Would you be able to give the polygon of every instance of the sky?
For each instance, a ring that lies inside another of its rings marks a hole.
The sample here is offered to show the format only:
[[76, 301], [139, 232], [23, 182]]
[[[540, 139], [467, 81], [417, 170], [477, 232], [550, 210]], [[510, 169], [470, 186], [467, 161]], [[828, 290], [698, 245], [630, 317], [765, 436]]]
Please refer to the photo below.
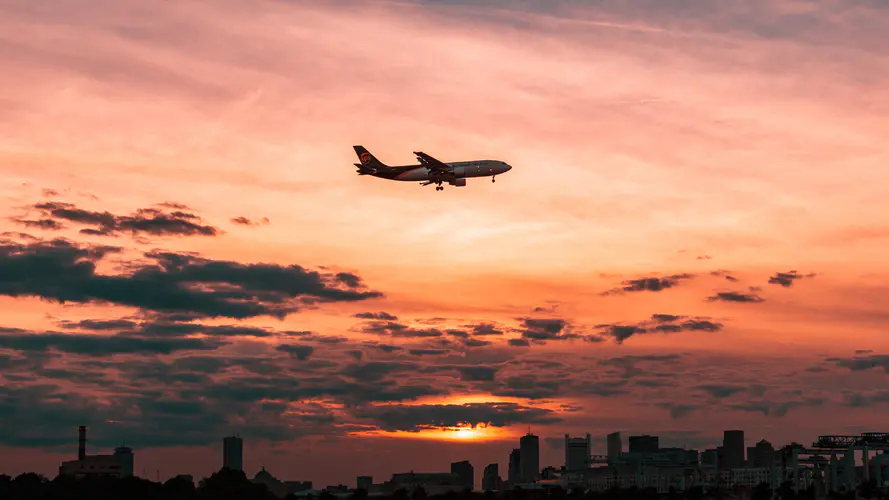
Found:
[[[251, 477], [263, 466], [279, 479], [353, 485], [358, 474], [384, 480], [397, 471], [448, 471], [450, 461], [472, 460], [479, 485], [483, 466], [497, 462], [505, 475], [509, 452], [528, 429], [541, 438], [541, 465], [564, 464], [563, 435], [592, 433], [594, 453], [603, 453], [606, 433], [658, 434], [663, 446], [715, 447], [726, 429], [745, 429], [748, 447], [760, 440], [809, 443], [821, 435], [882, 431], [889, 397], [889, 266], [885, 257], [889, 234], [889, 61], [884, 46], [889, 10], [882, 0], [378, 1], [229, 0], [168, 2], [153, 10], [138, 0], [0, 0], [0, 234], [0, 429], [0, 469], [6, 475], [33, 470], [54, 478], [60, 461], [76, 458], [77, 425], [88, 425], [88, 453], [106, 453], [121, 443], [134, 448], [137, 475], [162, 480], [181, 473], [204, 477], [221, 467], [221, 438], [234, 433], [244, 437], [244, 471]], [[353, 145], [361, 144], [389, 165], [415, 164], [414, 150], [445, 160], [499, 159], [514, 167], [492, 184], [486, 177], [443, 190], [355, 175]]]

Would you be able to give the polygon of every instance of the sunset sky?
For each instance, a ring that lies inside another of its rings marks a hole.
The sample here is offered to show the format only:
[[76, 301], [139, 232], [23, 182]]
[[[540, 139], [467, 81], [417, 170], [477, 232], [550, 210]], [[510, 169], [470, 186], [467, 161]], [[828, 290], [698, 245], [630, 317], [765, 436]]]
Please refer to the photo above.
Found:
[[[889, 83], [889, 6], [882, 0], [315, 1], [291, 0], [0, 0], [0, 234], [0, 473], [57, 475], [59, 462], [76, 458], [77, 425], [89, 425], [88, 453], [104, 453], [123, 442], [134, 448], [137, 474], [153, 479], [188, 473], [200, 479], [221, 467], [221, 438], [235, 432], [245, 438], [245, 471], [251, 478], [262, 465], [278, 478], [354, 486], [358, 474], [382, 481], [397, 471], [447, 471], [451, 461], [471, 459], [478, 479], [485, 465], [498, 461], [504, 477], [510, 451], [528, 428], [541, 437], [541, 465], [563, 465], [562, 435], [592, 433], [599, 454], [609, 432], [658, 434], [665, 446], [715, 447], [725, 429], [745, 429], [747, 442], [812, 442], [818, 435], [885, 431], [889, 394]], [[414, 150], [444, 160], [499, 159], [514, 167], [492, 184], [486, 177], [443, 190], [355, 174], [357, 143], [390, 165], [415, 164]]]

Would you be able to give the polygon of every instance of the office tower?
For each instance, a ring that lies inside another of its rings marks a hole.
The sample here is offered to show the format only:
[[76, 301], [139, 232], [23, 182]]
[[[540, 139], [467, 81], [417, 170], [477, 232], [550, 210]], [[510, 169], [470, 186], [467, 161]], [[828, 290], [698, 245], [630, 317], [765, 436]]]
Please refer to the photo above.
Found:
[[757, 467], [770, 468], [774, 461], [775, 451], [771, 443], [764, 439], [757, 443], [755, 447], [748, 448], [748, 454], [752, 448], [752, 456], [748, 455], [748, 460], [753, 467]]
[[241, 438], [236, 436], [232, 436], [228, 437], [225, 437], [223, 443], [223, 468], [226, 468], [239, 471], [243, 470], [243, 443]]
[[373, 479], [372, 476], [357, 476], [357, 482], [356, 489], [362, 489], [366, 491], [370, 490], [373, 483]]
[[643, 435], [639, 436], [629, 436], [629, 453], [657, 453], [659, 449], [659, 440], [658, 436]]
[[530, 483], [538, 480], [540, 472], [539, 459], [539, 437], [530, 433], [520, 438], [520, 476], [522, 481]]
[[723, 443], [725, 458], [725, 465], [724, 469], [736, 469], [743, 468], [744, 464], [745, 445], [744, 432], [741, 430], [725, 430]]
[[615, 458], [619, 457], [622, 452], [622, 442], [620, 432], [615, 432], [607, 435], [607, 454], [608, 458]]
[[488, 491], [496, 491], [500, 489], [499, 464], [493, 463], [485, 467], [484, 469], [482, 481], [482, 489]]
[[565, 434], [565, 464], [566, 470], [571, 471], [583, 470], [588, 468], [590, 464], [591, 452], [591, 439], [588, 432], [585, 438], [570, 438], [568, 434]]
[[508, 481], [511, 487], [521, 482], [521, 454], [520, 449], [513, 449], [510, 454], [509, 460], [508, 477]]
[[451, 473], [457, 475], [460, 479], [461, 487], [470, 489], [470, 490], [474, 489], [474, 469], [469, 461], [461, 461], [459, 462], [451, 463]]

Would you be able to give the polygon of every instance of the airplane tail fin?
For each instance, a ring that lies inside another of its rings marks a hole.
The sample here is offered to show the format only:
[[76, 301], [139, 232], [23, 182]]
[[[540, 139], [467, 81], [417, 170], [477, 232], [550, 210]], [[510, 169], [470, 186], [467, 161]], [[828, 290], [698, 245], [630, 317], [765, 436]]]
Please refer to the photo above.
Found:
[[359, 173], [364, 173], [373, 172], [377, 170], [390, 168], [388, 166], [380, 161], [367, 150], [367, 149], [360, 145], [352, 146], [361, 162], [355, 164], [359, 169]]

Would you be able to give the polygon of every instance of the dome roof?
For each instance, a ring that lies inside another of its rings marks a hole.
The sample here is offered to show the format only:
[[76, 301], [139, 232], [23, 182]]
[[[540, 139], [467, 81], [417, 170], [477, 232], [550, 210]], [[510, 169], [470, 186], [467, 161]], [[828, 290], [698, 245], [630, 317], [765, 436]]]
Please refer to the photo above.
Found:
[[257, 472], [253, 479], [256, 480], [275, 480], [275, 479], [269, 472], [265, 470], [264, 466], [262, 466], [261, 471]]

